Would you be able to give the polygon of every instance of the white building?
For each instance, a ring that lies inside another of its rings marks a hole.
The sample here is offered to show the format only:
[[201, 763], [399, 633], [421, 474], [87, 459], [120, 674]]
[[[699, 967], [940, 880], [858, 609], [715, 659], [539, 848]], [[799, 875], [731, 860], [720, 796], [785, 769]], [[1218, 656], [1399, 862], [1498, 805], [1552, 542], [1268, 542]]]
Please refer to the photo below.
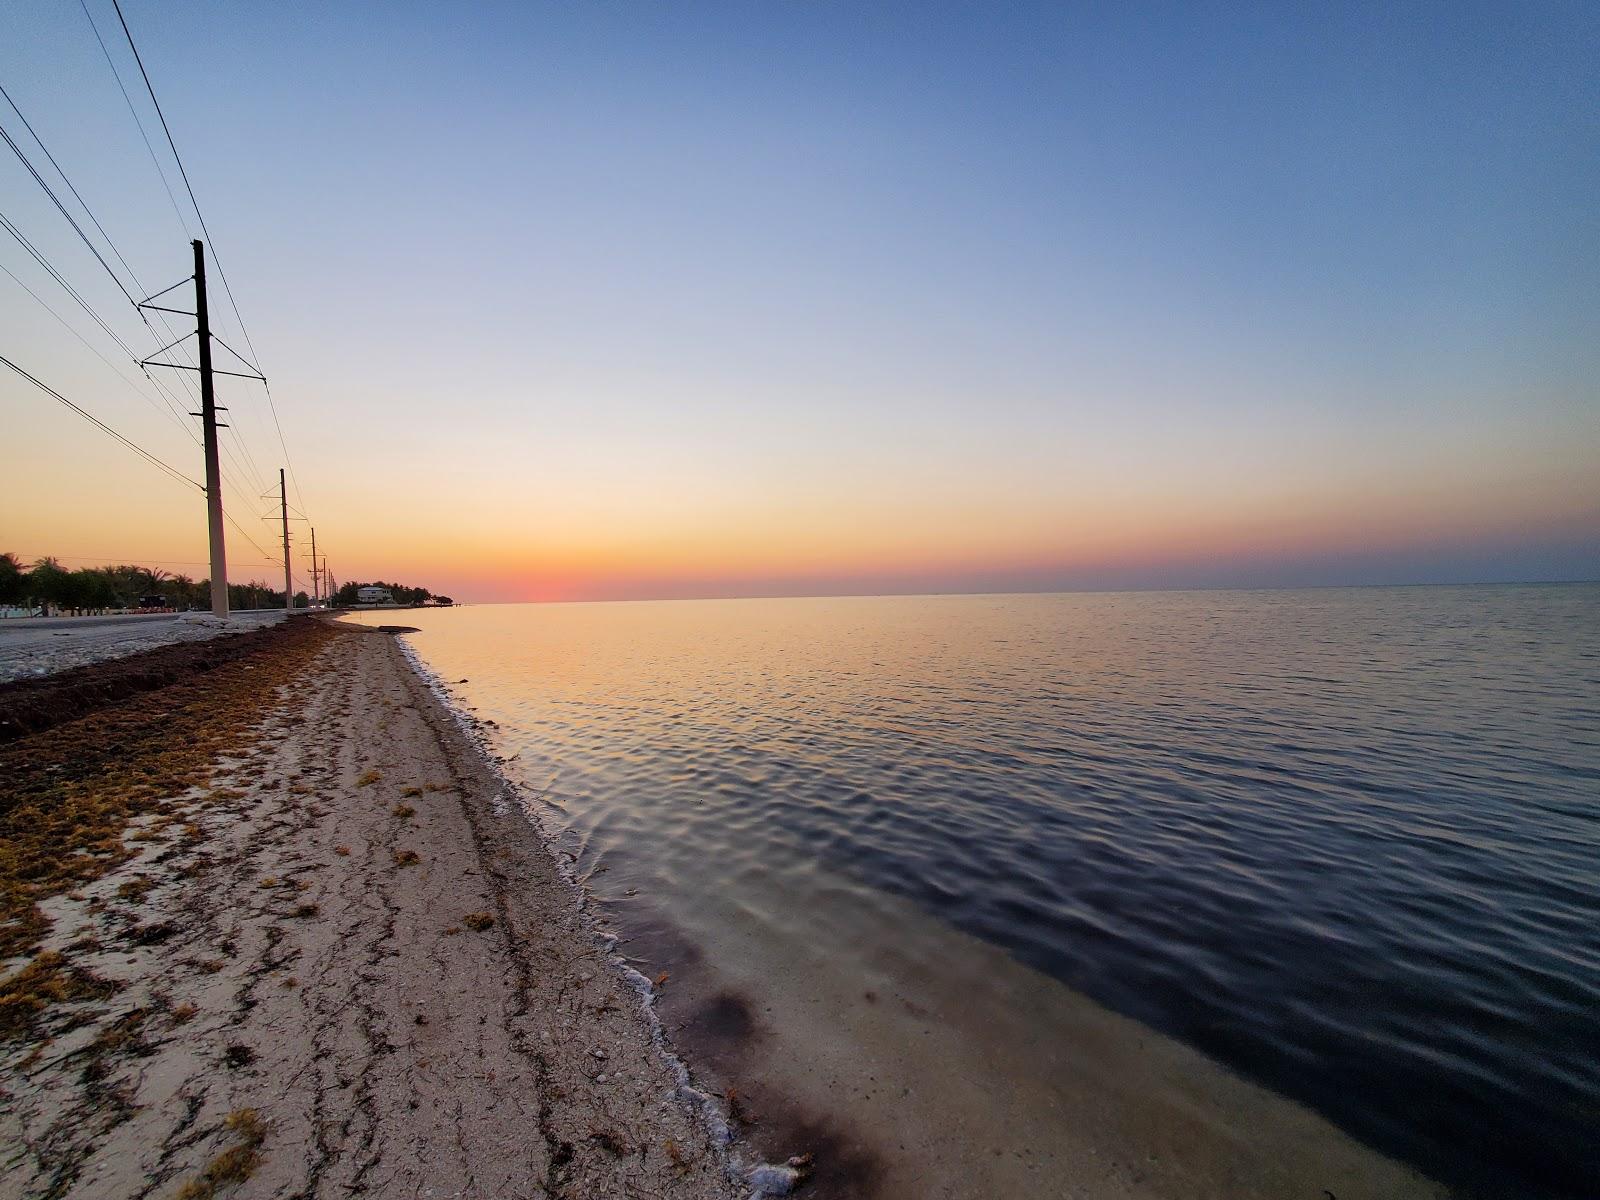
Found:
[[381, 586], [363, 586], [358, 589], [357, 596], [357, 602], [361, 604], [395, 604], [393, 597], [389, 589]]

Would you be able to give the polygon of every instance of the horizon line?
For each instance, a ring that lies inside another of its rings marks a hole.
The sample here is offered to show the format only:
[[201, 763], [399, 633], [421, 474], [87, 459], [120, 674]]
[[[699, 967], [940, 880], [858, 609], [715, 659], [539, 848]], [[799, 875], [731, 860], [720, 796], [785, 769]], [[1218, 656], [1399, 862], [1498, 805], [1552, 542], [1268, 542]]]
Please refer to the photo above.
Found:
[[1600, 577], [1586, 578], [1351, 583], [1054, 588], [993, 590], [989, 589], [897, 592], [826, 592], [773, 594], [609, 597], [550, 599], [458, 600], [453, 606], [610, 604], [821, 599], [856, 599], [993, 597], [1216, 592], [1295, 592], [1306, 591], [1452, 588], [1600, 586]]

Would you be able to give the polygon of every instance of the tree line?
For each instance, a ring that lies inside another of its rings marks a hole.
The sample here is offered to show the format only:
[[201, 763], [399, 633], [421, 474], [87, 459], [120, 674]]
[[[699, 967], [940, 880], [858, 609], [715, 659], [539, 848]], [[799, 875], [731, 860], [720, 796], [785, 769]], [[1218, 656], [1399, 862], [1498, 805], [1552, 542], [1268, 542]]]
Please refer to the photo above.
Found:
[[[10, 552], [0, 554], [0, 608], [17, 607], [82, 615], [117, 609], [152, 607], [146, 602], [160, 596], [162, 606], [176, 610], [210, 610], [210, 581], [154, 568], [128, 564], [70, 569], [51, 556], [26, 565]], [[335, 606], [354, 605], [360, 588], [372, 585], [387, 588], [398, 605], [450, 604], [450, 597], [437, 596], [426, 588], [379, 581], [375, 583], [346, 583], [329, 600]], [[261, 580], [229, 585], [229, 609], [284, 607], [284, 592]], [[307, 607], [311, 600], [304, 590], [295, 592], [295, 607]]]
[[[148, 606], [143, 602], [159, 596], [164, 606], [178, 610], [208, 610], [210, 606], [210, 580], [196, 580], [184, 574], [130, 564], [69, 569], [50, 556], [25, 565], [13, 553], [0, 553], [0, 607], [15, 607], [84, 614]], [[285, 593], [261, 581], [229, 585], [229, 608], [282, 608]], [[305, 591], [296, 593], [297, 606], [309, 603]]]

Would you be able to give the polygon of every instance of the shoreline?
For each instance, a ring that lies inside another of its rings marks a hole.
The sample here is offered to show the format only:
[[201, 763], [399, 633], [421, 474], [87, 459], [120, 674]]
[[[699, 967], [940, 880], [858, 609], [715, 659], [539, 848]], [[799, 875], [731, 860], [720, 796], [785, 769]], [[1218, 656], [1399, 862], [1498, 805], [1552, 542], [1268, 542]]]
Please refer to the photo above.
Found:
[[[260, 720], [222, 730], [227, 752], [161, 784], [175, 749], [157, 728], [130, 751], [134, 766], [156, 773], [138, 803], [112, 815], [81, 875], [38, 890], [24, 938], [29, 954], [5, 959], [0, 1131], [15, 1150], [0, 1165], [0, 1191], [15, 1195], [138, 1196], [425, 1194], [443, 1195], [732, 1197], [749, 1194], [710, 1101], [697, 1103], [651, 1016], [537, 831], [510, 802], [492, 765], [391, 636], [318, 621], [281, 649], [206, 669], [204, 684], [270, 690], [276, 701]], [[129, 759], [128, 725], [162, 696], [195, 704], [173, 682], [0, 746], [13, 774], [7, 808], [28, 803], [30, 781], [72, 772], [79, 791], [123, 787], [124, 777], [84, 749], [102, 737], [105, 762]]]
[[[545, 787], [581, 793], [583, 783], [550, 784], [560, 764], [540, 751], [550, 713], [535, 705], [524, 722], [520, 688], [499, 669], [498, 642], [468, 635], [452, 640], [455, 623], [419, 621], [426, 628], [409, 652], [441, 691], [510, 781], [521, 790], [547, 839], [568, 860], [597, 923], [620, 934], [618, 950], [649, 978], [668, 976], [656, 1012], [702, 1088], [727, 1099], [741, 1146], [775, 1157], [805, 1150], [816, 1157], [804, 1194], [823, 1200], [905, 1200], [931, 1194], [959, 1200], [1026, 1194], [1199, 1200], [1204, 1197], [1334, 1195], [1343, 1200], [1444, 1197], [1451, 1189], [1348, 1135], [1297, 1102], [1244, 1078], [1190, 1046], [1116, 1013], [895, 896], [804, 862], [792, 872], [769, 854], [746, 886], [709, 886], [695, 866], [701, 842], [669, 816], [652, 825], [649, 786], [635, 799], [612, 788], [586, 813], [569, 795], [547, 799]], [[596, 843], [596, 824], [615, 819], [629, 830]], [[626, 724], [606, 729], [608, 742], [628, 746]]]

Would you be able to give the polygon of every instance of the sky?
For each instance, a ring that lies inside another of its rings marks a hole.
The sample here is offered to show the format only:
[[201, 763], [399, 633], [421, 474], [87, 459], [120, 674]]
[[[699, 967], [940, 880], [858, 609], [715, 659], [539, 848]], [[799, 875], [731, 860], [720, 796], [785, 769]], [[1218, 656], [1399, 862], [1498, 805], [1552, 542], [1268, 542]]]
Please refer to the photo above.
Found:
[[[217, 335], [250, 356], [273, 385], [225, 379], [231, 578], [281, 580], [276, 471], [292, 470], [289, 502], [315, 529], [334, 576], [427, 585], [461, 600], [559, 599], [1600, 579], [1600, 9], [1595, 4], [1069, 5], [658, 4], [297, 5], [123, 1], [247, 332], [248, 345], [213, 273]], [[0, 80], [127, 263], [105, 250], [12, 109], [0, 101], [0, 121], [60, 193], [132, 291], [185, 279], [199, 229], [109, 0], [85, 1], [164, 169], [165, 183], [82, 7], [14, 4], [0, 11]], [[193, 486], [178, 482], [0, 367], [0, 548], [79, 564], [140, 561], [203, 577], [205, 504]], [[147, 384], [129, 359], [14, 239], [0, 230], [0, 351], [186, 476], [203, 473], [179, 371], [159, 372], [175, 404]], [[171, 339], [148, 328], [10, 150], [0, 145], [0, 209], [130, 347], [142, 355]], [[292, 522], [297, 578], [306, 574], [310, 524]]]

